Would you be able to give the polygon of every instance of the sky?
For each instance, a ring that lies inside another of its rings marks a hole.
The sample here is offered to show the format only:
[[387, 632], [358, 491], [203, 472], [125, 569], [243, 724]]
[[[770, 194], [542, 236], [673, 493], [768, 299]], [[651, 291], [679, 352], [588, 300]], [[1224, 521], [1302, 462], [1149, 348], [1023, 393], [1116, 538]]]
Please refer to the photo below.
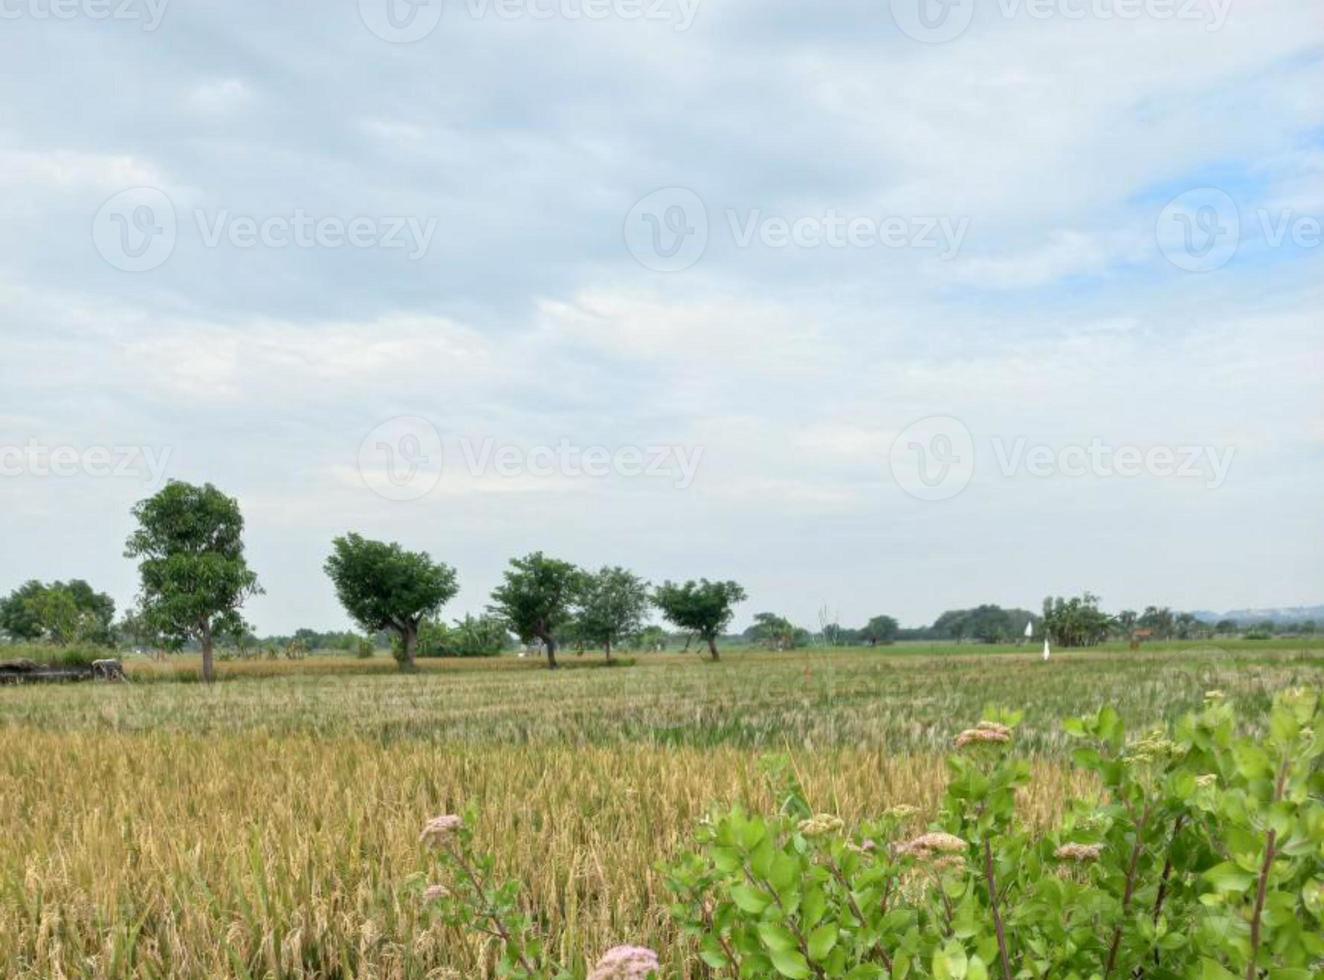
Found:
[[266, 591], [245, 609], [260, 634], [349, 625], [321, 568], [333, 537], [351, 530], [423, 551], [458, 568], [462, 589], [444, 615], [481, 612], [508, 559], [537, 549], [590, 567], [624, 564], [650, 579], [733, 578], [749, 591], [735, 625], [769, 609], [810, 627], [889, 614], [910, 626], [983, 601], [1037, 609], [1045, 595], [1096, 592], [1108, 610], [1157, 604], [1209, 610], [1324, 603], [1324, 248], [1324, 9], [1314, 0], [296, 0], [0, 0], [0, 593], [28, 579], [85, 578], [126, 606], [136, 593], [136, 568], [122, 553], [132, 506], [171, 479], [214, 483], [241, 502], [249, 559]]

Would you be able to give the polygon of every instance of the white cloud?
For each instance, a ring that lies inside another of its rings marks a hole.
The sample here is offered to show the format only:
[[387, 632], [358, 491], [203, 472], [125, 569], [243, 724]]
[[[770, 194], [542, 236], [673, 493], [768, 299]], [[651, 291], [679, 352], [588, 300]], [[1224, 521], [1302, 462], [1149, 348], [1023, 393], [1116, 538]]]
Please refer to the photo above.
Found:
[[222, 114], [231, 112], [243, 106], [253, 98], [253, 93], [242, 79], [234, 78], [226, 78], [214, 80], [199, 84], [188, 93], [188, 104], [191, 109], [210, 114]]
[[25, 190], [81, 190], [89, 188], [113, 191], [139, 186], [159, 186], [163, 181], [161, 173], [151, 161], [134, 155], [79, 152], [65, 149], [47, 150], [0, 150], [0, 185], [15, 194]]

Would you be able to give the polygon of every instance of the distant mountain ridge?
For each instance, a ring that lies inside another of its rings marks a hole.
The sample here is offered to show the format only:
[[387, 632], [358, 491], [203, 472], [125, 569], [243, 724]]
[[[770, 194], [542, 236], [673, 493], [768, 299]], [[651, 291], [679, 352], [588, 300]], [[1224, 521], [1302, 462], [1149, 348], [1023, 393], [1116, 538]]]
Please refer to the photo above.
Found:
[[1324, 621], [1324, 605], [1233, 610], [1223, 613], [1217, 613], [1209, 611], [1195, 611], [1191, 613], [1199, 620], [1210, 623], [1215, 623], [1222, 620], [1231, 620], [1241, 625], [1270, 621], [1276, 624], [1293, 624], [1311, 620], [1318, 622]]

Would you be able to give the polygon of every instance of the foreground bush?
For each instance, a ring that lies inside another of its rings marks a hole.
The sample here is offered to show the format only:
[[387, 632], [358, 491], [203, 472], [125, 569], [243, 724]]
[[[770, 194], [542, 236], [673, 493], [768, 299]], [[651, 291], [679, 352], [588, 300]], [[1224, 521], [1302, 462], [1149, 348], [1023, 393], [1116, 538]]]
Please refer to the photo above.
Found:
[[1108, 978], [1113, 977], [1308, 980], [1324, 968], [1324, 722], [1317, 692], [1296, 691], [1276, 700], [1263, 738], [1237, 737], [1234, 711], [1215, 691], [1202, 712], [1181, 722], [1174, 733], [1159, 731], [1129, 742], [1113, 709], [1065, 725], [1081, 743], [1074, 761], [1099, 777], [1102, 798], [1076, 803], [1057, 832], [1037, 837], [1016, 821], [1016, 792], [1028, 779], [1029, 767], [1014, 755], [1016, 716], [993, 717], [959, 736], [939, 826], [920, 832], [907, 808], [895, 807], [874, 824], [849, 833], [834, 816], [813, 816], [793, 789], [782, 814], [768, 819], [735, 811], [718, 816], [700, 835], [701, 850], [673, 869], [677, 917], [701, 938], [703, 959], [718, 972], [746, 977]]
[[[1112, 708], [1064, 726], [1080, 744], [1074, 761], [1098, 777], [1100, 795], [1074, 804], [1056, 832], [1037, 836], [1016, 817], [1017, 790], [1029, 780], [1030, 766], [1015, 755], [1016, 714], [991, 717], [958, 736], [945, 803], [935, 826], [919, 827], [914, 807], [895, 805], [871, 823], [849, 829], [834, 814], [813, 814], [795, 780], [783, 766], [784, 804], [776, 816], [750, 815], [738, 809], [714, 815], [698, 832], [698, 849], [667, 871], [677, 899], [672, 914], [699, 943], [702, 958], [715, 976], [811, 978], [1154, 978], [1305, 980], [1324, 976], [1324, 723], [1318, 692], [1292, 691], [1278, 697], [1260, 737], [1238, 736], [1234, 710], [1214, 691], [1202, 711], [1175, 727], [1128, 740]], [[427, 892], [450, 924], [482, 930], [501, 950], [498, 973], [518, 977], [571, 976], [548, 957], [513, 883], [489, 883], [491, 860], [473, 854], [465, 822], [449, 816], [430, 823], [424, 838], [438, 845], [446, 878]], [[590, 976], [648, 977], [655, 973], [648, 951], [624, 947], [605, 956]]]

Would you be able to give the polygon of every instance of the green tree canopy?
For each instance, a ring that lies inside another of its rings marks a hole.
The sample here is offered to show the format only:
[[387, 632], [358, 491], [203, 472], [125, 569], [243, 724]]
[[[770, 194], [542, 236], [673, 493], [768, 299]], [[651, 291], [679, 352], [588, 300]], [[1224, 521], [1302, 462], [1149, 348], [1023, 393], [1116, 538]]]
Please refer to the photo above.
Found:
[[1043, 624], [1052, 641], [1064, 647], [1092, 646], [1105, 639], [1112, 625], [1112, 619], [1098, 608], [1099, 597], [1087, 592], [1081, 596], [1067, 599], [1060, 597], [1044, 599]]
[[648, 582], [621, 567], [603, 567], [598, 572], [585, 576], [579, 600], [578, 621], [585, 641], [604, 647], [606, 657], [610, 659], [613, 648], [642, 631], [650, 603]]
[[800, 644], [807, 635], [805, 631], [796, 627], [789, 619], [770, 612], [760, 612], [753, 617], [753, 624], [744, 631], [742, 635], [748, 642], [777, 650], [791, 649]]
[[556, 669], [557, 633], [574, 618], [574, 606], [582, 599], [586, 578], [585, 574], [571, 563], [546, 557], [539, 551], [522, 558], [512, 559], [504, 575], [504, 582], [492, 592], [491, 611], [500, 617], [523, 642], [541, 641], [546, 651], [549, 669]]
[[157, 494], [138, 503], [132, 511], [139, 527], [127, 538], [125, 556], [139, 559], [141, 614], [170, 646], [177, 648], [190, 638], [198, 640], [202, 648], [204, 681], [214, 680], [213, 647], [216, 636], [237, 634], [247, 628], [239, 612], [245, 600], [262, 591], [255, 576], [246, 563], [242, 538], [244, 524], [238, 503], [208, 483], [201, 487], [173, 480]]
[[10, 639], [18, 641], [39, 639], [42, 634], [42, 625], [36, 610], [32, 607], [31, 602], [45, 591], [46, 587], [42, 582], [34, 579], [13, 590], [0, 604], [0, 632]]
[[48, 640], [54, 643], [64, 644], [77, 642], [110, 645], [114, 643], [113, 622], [116, 604], [108, 594], [96, 592], [86, 581], [75, 579], [67, 583], [58, 581], [47, 584], [32, 580], [15, 590], [0, 603], [0, 631], [17, 640]]
[[894, 642], [899, 632], [899, 624], [895, 618], [885, 615], [879, 615], [871, 618], [861, 632], [864, 640], [872, 644], [890, 644]]
[[409, 670], [415, 667], [419, 630], [424, 620], [434, 616], [458, 591], [457, 574], [451, 566], [434, 562], [427, 553], [407, 551], [398, 544], [366, 539], [354, 532], [333, 540], [333, 551], [323, 566], [333, 583], [339, 600], [346, 611], [362, 629], [369, 633], [385, 630], [394, 631], [400, 639], [399, 661], [402, 669]]
[[734, 581], [711, 581], [703, 578], [697, 582], [690, 580], [681, 585], [667, 581], [655, 591], [654, 602], [667, 620], [679, 628], [695, 633], [706, 642], [713, 660], [719, 659], [716, 641], [733, 617], [735, 604], [745, 600], [747, 596], [743, 588]]

